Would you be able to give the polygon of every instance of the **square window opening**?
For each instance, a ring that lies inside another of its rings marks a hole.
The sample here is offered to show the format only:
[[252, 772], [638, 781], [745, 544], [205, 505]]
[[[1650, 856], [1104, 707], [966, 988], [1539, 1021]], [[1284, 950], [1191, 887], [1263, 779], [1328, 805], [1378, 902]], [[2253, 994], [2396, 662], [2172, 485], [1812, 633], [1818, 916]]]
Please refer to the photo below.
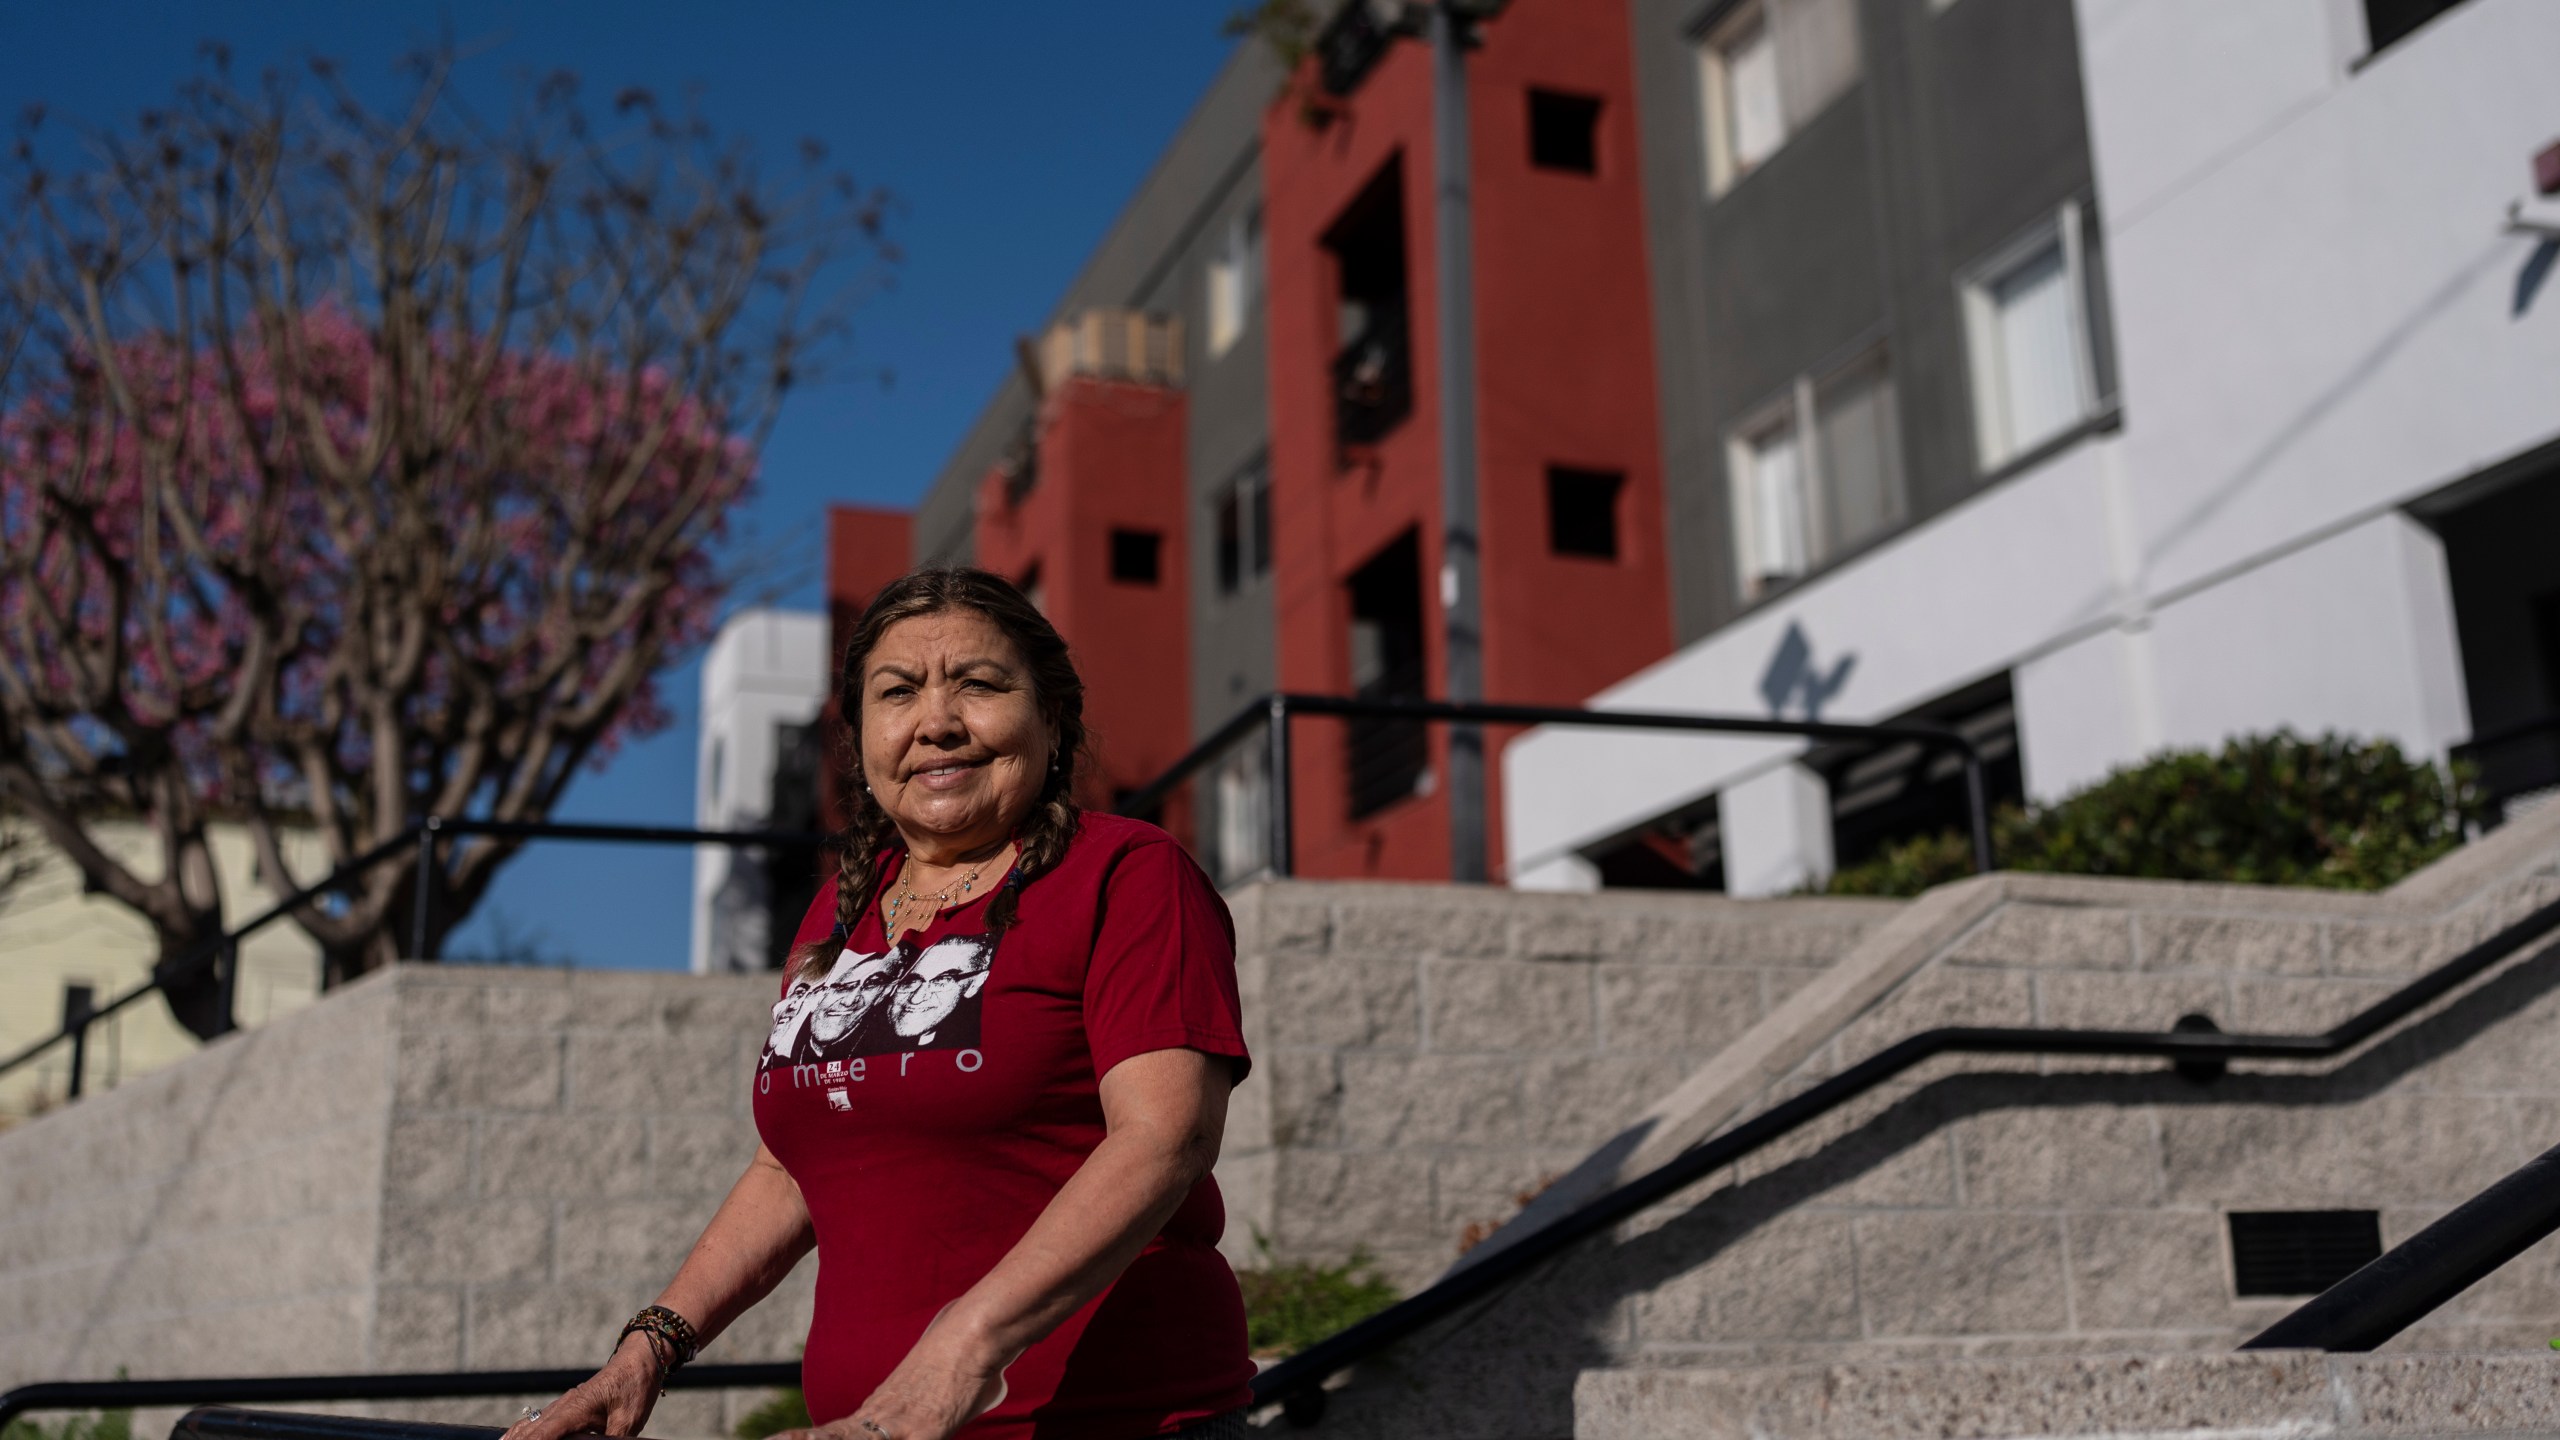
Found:
[[1619, 498], [1625, 479], [1621, 472], [1555, 466], [1546, 471], [1550, 550], [1555, 554], [1615, 561], [1619, 555]]
[[1156, 531], [1122, 528], [1114, 528], [1110, 534], [1110, 576], [1115, 583], [1148, 586], [1158, 585], [1160, 577], [1162, 535]]
[[1532, 87], [1528, 92], [1530, 161], [1535, 168], [1586, 175], [1598, 173], [1597, 126], [1602, 104], [1598, 98]]

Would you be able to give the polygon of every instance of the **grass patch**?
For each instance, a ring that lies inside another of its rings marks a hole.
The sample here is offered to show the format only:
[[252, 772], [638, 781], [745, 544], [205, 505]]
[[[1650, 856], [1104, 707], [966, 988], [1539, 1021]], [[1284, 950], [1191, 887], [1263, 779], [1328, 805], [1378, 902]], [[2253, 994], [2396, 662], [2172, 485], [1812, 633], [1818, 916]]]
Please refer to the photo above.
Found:
[[48, 1422], [23, 1417], [9, 1422], [0, 1432], [0, 1440], [132, 1440], [131, 1412], [126, 1409], [83, 1414], [73, 1414]]
[[763, 1440], [769, 1436], [789, 1430], [810, 1428], [813, 1424], [802, 1390], [795, 1387], [774, 1392], [763, 1402], [740, 1418], [733, 1430], [735, 1440]]
[[1261, 1264], [1237, 1273], [1246, 1308], [1249, 1346], [1256, 1358], [1283, 1358], [1386, 1308], [1400, 1298], [1397, 1288], [1376, 1271], [1372, 1257], [1362, 1249], [1341, 1265], [1275, 1261], [1267, 1238], [1257, 1235], [1255, 1245]]

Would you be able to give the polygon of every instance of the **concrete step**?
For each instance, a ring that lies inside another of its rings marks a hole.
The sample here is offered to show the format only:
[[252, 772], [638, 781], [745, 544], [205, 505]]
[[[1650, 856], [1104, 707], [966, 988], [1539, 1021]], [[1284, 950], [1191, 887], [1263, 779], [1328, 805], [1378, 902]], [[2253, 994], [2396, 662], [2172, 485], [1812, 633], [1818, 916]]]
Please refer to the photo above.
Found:
[[1574, 1433], [1579, 1440], [2037, 1440], [2191, 1437], [2195, 1440], [2308, 1440], [2312, 1437], [2463, 1437], [2560, 1435], [2560, 1359], [2532, 1352], [2341, 1355], [2291, 1351], [2205, 1354], [2124, 1354], [1733, 1368], [1617, 1368], [1585, 1371], [1574, 1389]]

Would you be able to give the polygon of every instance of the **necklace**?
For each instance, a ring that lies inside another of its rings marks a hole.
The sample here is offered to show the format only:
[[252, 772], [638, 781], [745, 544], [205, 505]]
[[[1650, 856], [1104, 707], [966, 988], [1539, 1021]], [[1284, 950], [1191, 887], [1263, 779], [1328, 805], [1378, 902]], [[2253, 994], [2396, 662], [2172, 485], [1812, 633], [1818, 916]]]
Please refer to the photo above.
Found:
[[882, 903], [884, 928], [894, 935], [899, 911], [921, 901], [930, 901], [934, 904], [928, 915], [936, 914], [972, 894], [979, 877], [987, 865], [1009, 853], [1013, 847], [1009, 844], [994, 857], [968, 868], [958, 880], [935, 892], [920, 892], [915, 889], [912, 869], [903, 877], [899, 891], [885, 898]]

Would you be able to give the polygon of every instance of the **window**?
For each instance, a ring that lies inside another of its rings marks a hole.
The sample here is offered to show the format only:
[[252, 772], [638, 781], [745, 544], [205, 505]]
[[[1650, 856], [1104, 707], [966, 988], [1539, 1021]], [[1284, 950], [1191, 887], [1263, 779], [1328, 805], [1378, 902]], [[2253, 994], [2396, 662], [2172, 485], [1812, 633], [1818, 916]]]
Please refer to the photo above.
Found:
[[2089, 253], [2093, 236], [2078, 202], [2067, 202], [2050, 218], [1973, 270], [1960, 284], [1968, 341], [1980, 464], [1991, 471], [2059, 436], [2096, 414], [2109, 387], [2099, 365], [2103, 354]]
[[1550, 548], [1554, 554], [1613, 560], [1618, 556], [1618, 497], [1624, 480], [1622, 473], [1551, 466], [1546, 473]]
[[1840, 553], [1899, 523], [1904, 517], [1904, 496], [1900, 478], [1900, 447], [1893, 385], [1880, 356], [1831, 376], [1815, 388], [1814, 405], [1816, 440], [1814, 451], [1823, 479], [1823, 548], [1826, 553]]
[[1849, 550], [1900, 523], [1906, 514], [1895, 393], [1885, 355], [1872, 352], [1819, 378], [1800, 377], [1787, 393], [1738, 428], [1728, 446], [1738, 563], [1744, 599], [1754, 598], [1803, 575], [1827, 557]]
[[1855, 0], [1743, 0], [1706, 34], [1697, 51], [1710, 195], [1719, 195], [1770, 157], [1858, 78], [1860, 68]]
[[1258, 208], [1231, 218], [1219, 252], [1211, 261], [1208, 273], [1206, 348], [1212, 360], [1224, 355], [1244, 333], [1262, 299], [1264, 260], [1262, 221]]
[[1236, 884], [1269, 867], [1270, 799], [1268, 748], [1249, 743], [1216, 766], [1215, 802], [1217, 809], [1215, 872], [1221, 887]]
[[1156, 531], [1116, 528], [1110, 532], [1110, 576], [1115, 583], [1154, 586], [1159, 580], [1162, 536]]
[[1412, 404], [1400, 159], [1392, 161], [1353, 199], [1322, 242], [1334, 261], [1338, 307], [1336, 355], [1332, 363], [1337, 445], [1344, 447], [1373, 444], [1408, 417]]
[[[1425, 695], [1422, 584], [1417, 533], [1408, 530], [1350, 576], [1346, 583], [1349, 614], [1349, 677], [1354, 694], [1363, 698], [1418, 697]], [[1357, 820], [1428, 788], [1427, 738], [1422, 722], [1398, 718], [1357, 717], [1346, 721], [1349, 814]]]
[[1271, 561], [1269, 478], [1264, 462], [1256, 460], [1220, 489], [1215, 505], [1215, 567], [1218, 592], [1222, 597], [1237, 594], [1248, 579], [1257, 579], [1269, 573]]
[[1536, 168], [1588, 175], [1597, 173], [1597, 123], [1602, 103], [1597, 98], [1533, 88], [1527, 92], [1531, 164]]
[[2368, 55], [2381, 51], [2398, 42], [2437, 16], [2455, 7], [2461, 0], [2363, 0], [2368, 34]]

